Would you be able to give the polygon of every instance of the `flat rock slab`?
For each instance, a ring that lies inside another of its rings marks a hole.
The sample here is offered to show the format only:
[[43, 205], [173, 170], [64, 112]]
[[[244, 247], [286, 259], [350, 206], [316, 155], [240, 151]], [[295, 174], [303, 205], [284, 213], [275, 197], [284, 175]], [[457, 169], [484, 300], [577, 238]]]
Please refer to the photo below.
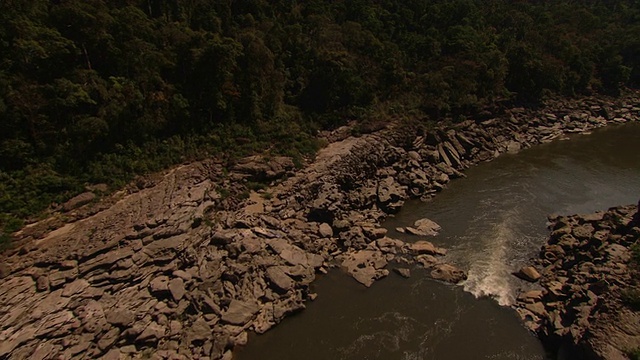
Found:
[[284, 260], [291, 265], [301, 265], [305, 267], [310, 267], [317, 268], [322, 266], [324, 260], [322, 256], [316, 254], [308, 253], [296, 246], [291, 244], [283, 239], [275, 238], [277, 239], [268, 239], [267, 242], [268, 246], [272, 249]]
[[440, 255], [442, 256], [446, 254], [446, 250], [442, 248], [439, 248], [430, 242], [426, 241], [418, 241], [410, 245], [410, 249], [415, 253], [419, 254], [436, 255]]
[[63, 211], [69, 211], [86, 204], [92, 201], [96, 198], [95, 194], [91, 192], [85, 192], [74, 197], [66, 202], [62, 205]]
[[267, 269], [267, 276], [270, 282], [275, 286], [277, 290], [287, 291], [293, 289], [295, 285], [295, 283], [292, 278], [288, 276], [285, 272], [282, 267], [278, 266], [272, 266]]
[[208, 339], [212, 335], [212, 330], [208, 323], [202, 318], [198, 318], [189, 328], [187, 332], [187, 337], [190, 342], [201, 341]]
[[386, 258], [381, 251], [369, 250], [362, 250], [351, 253], [349, 253], [342, 262], [342, 268], [354, 278], [354, 279], [367, 287], [369, 287], [377, 280], [388, 275], [389, 271], [383, 268], [388, 264]]
[[116, 309], [105, 312], [106, 321], [110, 324], [116, 326], [127, 327], [131, 326], [135, 320], [135, 314], [131, 311], [127, 309]]
[[89, 282], [83, 279], [78, 279], [73, 282], [66, 285], [63, 290], [62, 292], [62, 296], [69, 297], [73, 295], [81, 293], [87, 288], [91, 285], [90, 284]]
[[250, 321], [259, 310], [259, 306], [255, 303], [251, 302], [245, 302], [238, 300], [232, 300], [227, 310], [223, 313], [221, 318], [224, 322], [235, 325], [243, 325]]
[[162, 275], [155, 278], [150, 282], [149, 287], [150, 291], [153, 293], [157, 293], [167, 291], [169, 290], [169, 280], [168, 276], [166, 276]]

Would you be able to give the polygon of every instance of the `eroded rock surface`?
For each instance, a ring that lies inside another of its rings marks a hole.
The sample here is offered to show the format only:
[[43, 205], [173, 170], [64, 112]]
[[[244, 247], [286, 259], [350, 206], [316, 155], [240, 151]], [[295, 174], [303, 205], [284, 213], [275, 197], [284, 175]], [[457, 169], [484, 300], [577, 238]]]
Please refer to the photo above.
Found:
[[[468, 120], [447, 128], [425, 129], [418, 125], [390, 125], [387, 129], [360, 137], [333, 136], [341, 141], [330, 144], [305, 169], [294, 172], [292, 159], [255, 157], [244, 159], [225, 172], [221, 163], [206, 161], [181, 166], [163, 174], [137, 179], [128, 188], [102, 200], [86, 195], [64, 208], [64, 217], [58, 215], [26, 227], [16, 234], [18, 248], [2, 255], [0, 279], [0, 359], [46, 358], [82, 359], [87, 358], [230, 359], [234, 346], [246, 344], [248, 330], [263, 334], [289, 314], [303, 309], [306, 300], [316, 297], [308, 290], [317, 273], [339, 265], [366, 287], [388, 274], [387, 263], [422, 264], [434, 278], [457, 283], [465, 276], [463, 271], [443, 262], [444, 249], [428, 244], [422, 237], [435, 234], [436, 227], [425, 221], [414, 226], [417, 242], [407, 243], [387, 237], [380, 223], [386, 216], [399, 210], [406, 200], [413, 198], [426, 200], [443, 190], [451, 179], [463, 176], [462, 171], [473, 164], [559, 137], [566, 132], [584, 132], [611, 122], [635, 120], [640, 110], [633, 96], [615, 103], [595, 99], [550, 103], [552, 114], [514, 108], [483, 122]], [[608, 241], [598, 227], [576, 230], [569, 224], [556, 230], [564, 237], [546, 251], [546, 260], [558, 259], [584, 241]], [[260, 206], [239, 199], [247, 181], [271, 181], [268, 196], [260, 196]], [[605, 258], [623, 261], [628, 255], [618, 242], [603, 249]], [[551, 312], [534, 300], [541, 297], [531, 293], [529, 311], [539, 317]], [[549, 283], [549, 291], [561, 294], [565, 287], [559, 278]], [[613, 284], [596, 282], [594, 286], [608, 289]], [[602, 109], [607, 108], [608, 118], [601, 117]]]
[[640, 246], [640, 214], [635, 206], [624, 206], [593, 214], [556, 217], [551, 219], [552, 233], [534, 263], [540, 270], [539, 279], [542, 289], [521, 293], [515, 306], [528, 327], [539, 335], [542, 340], [574, 359], [627, 359], [626, 352], [640, 348], [640, 310], [629, 302], [629, 297], [635, 296], [640, 300], [640, 264], [631, 260], [632, 246]]

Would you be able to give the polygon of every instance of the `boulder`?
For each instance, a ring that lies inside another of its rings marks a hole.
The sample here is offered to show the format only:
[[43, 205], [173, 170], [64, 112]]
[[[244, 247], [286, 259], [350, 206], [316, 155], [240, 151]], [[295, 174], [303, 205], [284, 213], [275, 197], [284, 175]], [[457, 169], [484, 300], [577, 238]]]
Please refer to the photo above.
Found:
[[377, 191], [377, 196], [378, 202], [383, 210], [388, 211], [393, 210], [391, 211], [399, 210], [398, 206], [402, 206], [403, 201], [406, 197], [406, 193], [405, 188], [397, 183], [393, 177], [388, 177], [384, 179], [379, 181]]
[[195, 322], [188, 327], [186, 334], [186, 336], [189, 342], [204, 341], [212, 337], [212, 330], [208, 323], [202, 318], [198, 317]]
[[529, 303], [525, 305], [525, 309], [529, 310], [531, 312], [541, 318], [547, 318], [548, 314], [546, 310], [544, 305], [540, 302], [536, 302], [532, 303]]
[[506, 146], [507, 153], [514, 154], [520, 151], [522, 147], [522, 146], [519, 142], [515, 141], [509, 141]]
[[11, 274], [11, 270], [9, 266], [8, 265], [4, 263], [0, 263], [0, 279], [4, 279], [5, 278]]
[[342, 268], [350, 274], [354, 279], [367, 287], [370, 287], [374, 281], [386, 276], [389, 274], [388, 270], [383, 269], [387, 264], [386, 258], [382, 252], [375, 250], [361, 250], [347, 254], [342, 263]]
[[363, 227], [362, 230], [363, 230], [363, 234], [368, 238], [372, 240], [376, 240], [382, 238], [386, 235], [388, 231], [384, 228], [368, 227]]
[[427, 241], [422, 240], [411, 244], [410, 247], [411, 251], [417, 254], [438, 255], [442, 256], [446, 254], [446, 250], [441, 248], [436, 247], [435, 245]]
[[455, 147], [449, 142], [447, 141], [443, 143], [443, 150], [446, 152], [451, 163], [450, 165], [456, 167], [460, 167], [461, 163], [461, 157], [459, 153], [457, 151]]
[[377, 280], [387, 276], [389, 273], [389, 271], [385, 269], [376, 269], [372, 266], [368, 265], [363, 268], [359, 268], [355, 269], [350, 273], [354, 279], [362, 284], [367, 287], [369, 287]]
[[186, 291], [185, 289], [184, 280], [181, 278], [177, 277], [170, 280], [168, 284], [168, 289], [176, 303], [180, 301], [183, 297], [184, 296]]
[[[104, 351], [112, 347], [117, 340], [120, 334], [120, 330], [116, 327], [113, 327], [103, 335], [101, 337], [97, 343], [99, 349], [103, 351]], [[117, 360], [120, 357], [116, 357]]]
[[420, 264], [425, 268], [431, 268], [440, 263], [440, 262], [437, 258], [432, 255], [430, 255], [423, 254], [415, 257], [416, 261]]
[[264, 238], [274, 238], [279, 236], [280, 235], [273, 231], [272, 230], [261, 227], [253, 227], [251, 230], [257, 235]]
[[152, 293], [156, 293], [168, 291], [169, 289], [168, 284], [169, 286], [169, 278], [166, 276], [162, 275], [162, 276], [155, 277], [149, 284], [149, 289]]
[[404, 268], [393, 268], [394, 272], [401, 276], [405, 278], [409, 278], [411, 275], [410, 269]]
[[531, 266], [525, 266], [515, 273], [516, 276], [522, 279], [530, 282], [534, 282], [538, 281], [541, 277], [540, 273], [537, 271], [535, 267]]
[[441, 230], [441, 226], [435, 222], [427, 218], [423, 218], [415, 221], [414, 224], [414, 228], [420, 232], [426, 234], [426, 236], [434, 236], [438, 235], [439, 231]]
[[105, 317], [107, 322], [112, 325], [120, 327], [129, 327], [134, 323], [135, 319], [135, 314], [130, 310], [123, 308], [118, 308], [105, 312]]
[[310, 267], [317, 268], [323, 265], [324, 259], [319, 255], [308, 253], [296, 246], [289, 243], [284, 239], [278, 238], [273, 239], [268, 239], [267, 242], [268, 246], [284, 260], [291, 265], [301, 265], [305, 267]]
[[62, 296], [69, 297], [76, 294], [83, 292], [86, 288], [90, 286], [89, 282], [83, 279], [77, 279], [71, 283], [67, 284], [64, 288], [62, 292]]
[[544, 294], [543, 291], [539, 290], [531, 290], [526, 292], [519, 294], [517, 300], [520, 301], [528, 303], [533, 303], [538, 302], [542, 299]]
[[321, 223], [319, 226], [319, 235], [323, 237], [328, 238], [333, 237], [334, 233], [332, 228], [329, 224], [325, 223]]
[[117, 349], [112, 349], [107, 352], [101, 359], [102, 360], [117, 360], [121, 359], [121, 354], [120, 349], [119, 349], [115, 348]]
[[228, 308], [222, 315], [221, 319], [225, 322], [234, 325], [243, 325], [250, 321], [259, 310], [259, 306], [253, 302], [248, 302], [237, 300], [232, 300]]
[[50, 287], [50, 284], [49, 277], [45, 275], [41, 275], [43, 276], [39, 276], [36, 280], [36, 289], [39, 291], [48, 291]]
[[383, 238], [376, 240], [376, 244], [379, 249], [384, 253], [390, 253], [394, 254], [398, 252], [404, 246], [404, 242], [400, 240], [392, 239], [387, 237], [383, 237]]
[[434, 267], [430, 274], [433, 279], [439, 280], [456, 284], [468, 278], [465, 272], [452, 265], [448, 264], [439, 264]]
[[243, 158], [238, 164], [234, 166], [232, 170], [235, 172], [240, 173], [250, 180], [255, 181], [269, 181], [283, 177], [287, 172], [295, 168], [292, 158], [280, 156], [267, 158], [259, 155]]
[[153, 321], [146, 326], [140, 335], [136, 338], [136, 342], [147, 343], [156, 343], [161, 339], [165, 337], [165, 327]]
[[276, 287], [276, 290], [287, 291], [293, 289], [295, 285], [295, 282], [285, 272], [281, 266], [272, 266], [267, 269], [266, 274], [267, 272], [267, 277], [271, 283]]
[[97, 197], [93, 192], [86, 192], [78, 195], [69, 200], [62, 205], [62, 209], [66, 212], [75, 209], [92, 201]]
[[572, 233], [576, 239], [582, 240], [589, 239], [593, 233], [594, 229], [592, 225], [588, 224], [584, 225], [575, 227], [572, 229]]

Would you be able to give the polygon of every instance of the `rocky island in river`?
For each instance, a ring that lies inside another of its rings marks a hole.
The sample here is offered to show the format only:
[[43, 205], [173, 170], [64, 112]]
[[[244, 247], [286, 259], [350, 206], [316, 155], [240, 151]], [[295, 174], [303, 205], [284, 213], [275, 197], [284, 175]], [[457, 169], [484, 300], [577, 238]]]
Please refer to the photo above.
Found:
[[531, 281], [539, 281], [542, 289], [521, 293], [515, 306], [529, 328], [551, 347], [558, 349], [564, 358], [587, 359], [616, 359], [637, 358], [640, 351], [640, 201], [637, 205], [623, 206], [592, 214], [550, 217], [552, 231], [547, 242], [540, 250], [539, 258], [534, 260], [534, 267], [540, 270], [540, 274], [533, 268], [529, 268], [536, 276], [526, 276]]

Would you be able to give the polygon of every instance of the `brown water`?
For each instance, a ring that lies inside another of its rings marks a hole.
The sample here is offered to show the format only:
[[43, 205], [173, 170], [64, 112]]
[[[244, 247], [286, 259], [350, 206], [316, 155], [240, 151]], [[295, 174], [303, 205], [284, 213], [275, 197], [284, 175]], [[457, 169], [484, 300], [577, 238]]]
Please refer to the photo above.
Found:
[[515, 155], [504, 155], [492, 162], [468, 169], [467, 178], [453, 181], [448, 189], [428, 203], [414, 202], [407, 204], [399, 214], [385, 223], [390, 236], [412, 241], [417, 238], [395, 232], [394, 227], [408, 225], [418, 218], [429, 217], [443, 226], [442, 234], [430, 240], [449, 249], [449, 260], [468, 270], [470, 279], [458, 286], [447, 285], [426, 279], [422, 270], [413, 267], [411, 279], [404, 279], [394, 274], [366, 289], [337, 270], [313, 283], [313, 288], [320, 296], [305, 311], [288, 319], [266, 334], [251, 337], [248, 346], [239, 350], [235, 359], [400, 359], [404, 360], [453, 359], [547, 359], [542, 346], [522, 325], [514, 312], [504, 305], [511, 304], [518, 288], [530, 287], [510, 274], [534, 256], [547, 235], [546, 216], [551, 213], [586, 213], [618, 205], [636, 203], [640, 197], [640, 123], [601, 129], [590, 135], [575, 135], [568, 141], [559, 141], [525, 150]]

